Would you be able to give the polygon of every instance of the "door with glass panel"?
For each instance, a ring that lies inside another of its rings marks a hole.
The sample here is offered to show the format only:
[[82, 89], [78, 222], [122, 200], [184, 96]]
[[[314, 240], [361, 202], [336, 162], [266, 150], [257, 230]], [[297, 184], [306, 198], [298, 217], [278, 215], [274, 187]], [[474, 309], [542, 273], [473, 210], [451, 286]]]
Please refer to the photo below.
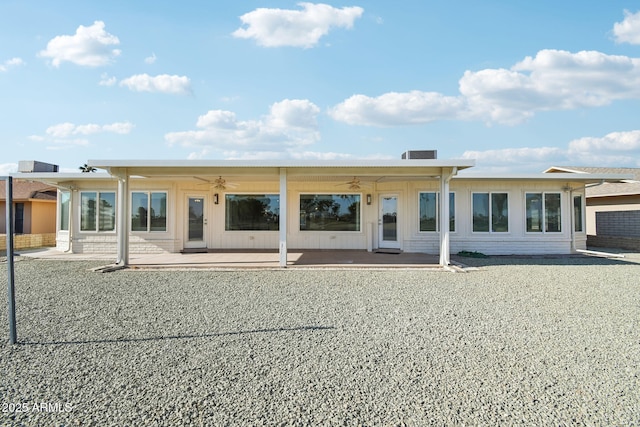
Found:
[[379, 248], [400, 248], [398, 221], [398, 196], [394, 194], [384, 194], [379, 197], [380, 204], [379, 209], [379, 217], [378, 221], [379, 225]]
[[185, 233], [185, 237], [184, 248], [207, 248], [207, 220], [206, 213], [207, 209], [206, 202], [206, 197], [201, 195], [191, 195], [187, 197], [186, 204]]

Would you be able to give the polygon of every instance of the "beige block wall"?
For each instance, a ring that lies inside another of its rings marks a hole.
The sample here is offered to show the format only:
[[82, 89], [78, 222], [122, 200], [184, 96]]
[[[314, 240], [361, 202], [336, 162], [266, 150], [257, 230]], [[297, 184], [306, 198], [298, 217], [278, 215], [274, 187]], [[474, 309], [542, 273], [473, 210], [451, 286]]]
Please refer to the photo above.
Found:
[[[42, 247], [56, 247], [56, 233], [45, 233], [43, 234], [22, 234], [14, 236], [14, 249], [22, 249]], [[0, 237], [0, 250], [6, 250], [6, 235], [2, 234]]]

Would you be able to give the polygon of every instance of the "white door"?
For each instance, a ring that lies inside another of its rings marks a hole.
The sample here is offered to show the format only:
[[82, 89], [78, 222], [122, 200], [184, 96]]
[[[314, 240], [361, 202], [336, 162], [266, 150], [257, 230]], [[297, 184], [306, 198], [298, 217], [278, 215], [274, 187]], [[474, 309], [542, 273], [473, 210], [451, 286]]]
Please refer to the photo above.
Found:
[[207, 246], [206, 235], [207, 237], [206, 197], [201, 195], [191, 195], [187, 197], [186, 205], [187, 203], [186, 210], [187, 214], [185, 220], [185, 237], [184, 248], [206, 248]]
[[392, 194], [382, 194], [379, 198], [380, 203], [379, 212], [379, 248], [400, 248], [398, 218], [398, 195]]

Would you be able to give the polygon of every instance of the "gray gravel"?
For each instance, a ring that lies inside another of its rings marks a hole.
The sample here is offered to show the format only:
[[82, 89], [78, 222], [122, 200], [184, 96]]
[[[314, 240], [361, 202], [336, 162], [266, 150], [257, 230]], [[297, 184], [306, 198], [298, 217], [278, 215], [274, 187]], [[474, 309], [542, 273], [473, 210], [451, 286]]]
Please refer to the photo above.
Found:
[[16, 265], [19, 346], [8, 345], [5, 263], [0, 266], [3, 303], [0, 309], [0, 391], [2, 406], [0, 425], [197, 425], [639, 425], [640, 416], [640, 263], [592, 258], [495, 258], [463, 261], [483, 267], [467, 274], [434, 271], [337, 271], [315, 270], [260, 271], [122, 271], [104, 274], [89, 272], [97, 263], [19, 259]]

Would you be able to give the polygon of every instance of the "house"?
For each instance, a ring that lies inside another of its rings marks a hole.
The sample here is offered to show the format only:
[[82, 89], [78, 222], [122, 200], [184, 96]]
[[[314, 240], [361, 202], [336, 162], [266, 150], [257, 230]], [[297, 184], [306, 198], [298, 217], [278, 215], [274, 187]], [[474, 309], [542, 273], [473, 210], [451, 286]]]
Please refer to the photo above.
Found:
[[[56, 227], [55, 218], [56, 216], [56, 210], [57, 190], [55, 186], [50, 185], [37, 182], [14, 181], [13, 188], [14, 230], [16, 234], [33, 234], [56, 233]], [[0, 209], [4, 212], [6, 208], [6, 181], [0, 181]], [[6, 234], [6, 219], [4, 215], [0, 220], [0, 234]]]
[[449, 253], [463, 251], [477, 251], [489, 254], [567, 254], [586, 247], [586, 230], [584, 226], [585, 186], [603, 181], [616, 181], [629, 177], [612, 174], [578, 174], [574, 173], [495, 175], [474, 175], [464, 173], [476, 163], [465, 159], [443, 160], [410, 154], [399, 160], [326, 161], [282, 160], [249, 161], [235, 160], [90, 160], [88, 164], [104, 173], [49, 173], [15, 174], [14, 178], [35, 180], [58, 187], [57, 248], [80, 253], [114, 253], [119, 264], [128, 264], [129, 253], [164, 252], [215, 249], [271, 249], [280, 252], [280, 266], [286, 266], [288, 248], [333, 250], [354, 249], [371, 251], [380, 249], [439, 254], [441, 265], [449, 265]]
[[588, 244], [592, 246], [625, 248], [629, 249], [640, 250], [640, 168], [615, 168], [560, 166], [555, 166], [545, 170], [545, 173], [607, 174], [624, 174], [630, 176], [630, 179], [614, 182], [602, 182], [591, 185], [586, 188], [586, 227], [588, 238]]

